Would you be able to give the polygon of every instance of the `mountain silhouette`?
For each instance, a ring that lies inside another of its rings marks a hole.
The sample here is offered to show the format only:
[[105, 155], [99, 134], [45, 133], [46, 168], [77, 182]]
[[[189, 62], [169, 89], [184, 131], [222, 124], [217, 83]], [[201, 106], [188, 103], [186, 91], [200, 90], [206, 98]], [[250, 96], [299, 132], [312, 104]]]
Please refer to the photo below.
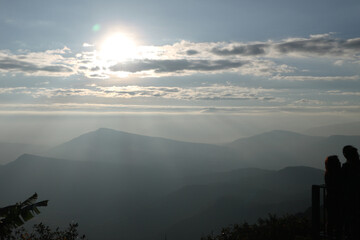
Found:
[[47, 152], [44, 156], [67, 159], [86, 161], [103, 161], [142, 166], [148, 166], [157, 165], [185, 173], [228, 170], [236, 168], [248, 166], [249, 164], [244, 160], [239, 158], [239, 155], [234, 151], [224, 147], [209, 144], [193, 143], [177, 141], [163, 138], [145, 136], [102, 128], [98, 130], [84, 134], [70, 141], [56, 147]]
[[43, 156], [84, 161], [104, 161], [143, 166], [157, 165], [186, 173], [198, 173], [210, 171], [226, 171], [238, 168], [252, 167], [264, 169], [280, 169], [289, 166], [307, 166], [324, 169], [324, 158], [330, 155], [341, 155], [342, 146], [350, 144], [356, 145], [360, 141], [360, 136], [332, 136], [328, 137], [310, 136], [292, 132], [276, 130], [246, 138], [242, 138], [222, 146], [207, 144], [185, 142], [162, 138], [145, 136], [102, 128], [95, 131], [84, 134], [58, 146], [46, 152]]
[[252, 166], [267, 169], [279, 169], [288, 166], [309, 166], [322, 169], [324, 168], [324, 161], [327, 156], [332, 155], [337, 155], [342, 156], [342, 149], [344, 145], [352, 144], [356, 146], [359, 142], [360, 136], [332, 136], [328, 137], [310, 136], [292, 132], [276, 130], [257, 135], [252, 137], [239, 139], [224, 146], [226, 146], [238, 152], [241, 158], [251, 162]]
[[0, 165], [8, 163], [14, 160], [23, 154], [27, 153], [32, 154], [39, 154], [44, 152], [49, 147], [36, 145], [19, 143], [14, 143], [0, 142], [0, 151], [1, 155], [0, 160]]
[[5, 193], [0, 196], [0, 202], [5, 205], [22, 199], [36, 191], [39, 195], [50, 200], [49, 205], [36, 220], [46, 222], [53, 226], [64, 226], [73, 220], [80, 223], [80, 231], [85, 233], [93, 239], [111, 240], [120, 238], [137, 240], [150, 239], [157, 239], [165, 234], [172, 239], [198, 239], [202, 236], [229, 224], [254, 221], [259, 217], [264, 217], [269, 213], [279, 214], [301, 212], [310, 206], [310, 185], [323, 183], [324, 172], [318, 168], [323, 168], [324, 160], [327, 155], [341, 154], [342, 145], [359, 143], [360, 136], [346, 136], [314, 137], [286, 131], [275, 131], [237, 140], [224, 146], [184, 142], [161, 138], [138, 135], [107, 129], [99, 129], [80, 136], [70, 141], [53, 148], [45, 153], [46, 157], [26, 154], [7, 164], [0, 166], [0, 192]]
[[360, 135], [360, 121], [356, 122], [354, 122], [338, 124], [326, 125], [327, 126], [315, 127], [311, 128], [304, 131], [305, 134], [321, 136], [342, 135]]
[[0, 192], [5, 193], [0, 196], [1, 204], [13, 203], [35, 191], [41, 196], [50, 200], [49, 205], [36, 220], [48, 223], [53, 226], [64, 226], [73, 220], [80, 223], [80, 231], [85, 233], [93, 239], [102, 239], [109, 240], [122, 238], [127, 239], [157, 239], [160, 234], [167, 233], [170, 238], [179, 239], [181, 235], [189, 239], [199, 239], [202, 233], [208, 233], [230, 223], [240, 222], [244, 220], [252, 221], [261, 216], [266, 216], [269, 212], [276, 213], [302, 211], [309, 206], [309, 194], [311, 184], [323, 183], [323, 171], [307, 167], [290, 167], [277, 171], [248, 168], [216, 173], [210, 172], [183, 177], [181, 173], [168, 172], [166, 168], [152, 168], [121, 164], [107, 161], [79, 161], [42, 157], [26, 154], [8, 164], [0, 167]]

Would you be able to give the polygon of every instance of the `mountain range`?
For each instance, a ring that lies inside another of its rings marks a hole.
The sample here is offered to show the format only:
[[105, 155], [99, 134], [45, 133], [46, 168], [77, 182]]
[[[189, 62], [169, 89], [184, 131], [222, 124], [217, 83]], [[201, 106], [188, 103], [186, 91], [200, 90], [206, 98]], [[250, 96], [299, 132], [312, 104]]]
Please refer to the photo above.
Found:
[[50, 199], [49, 205], [36, 219], [54, 226], [64, 226], [73, 220], [80, 224], [80, 231], [86, 234], [92, 239], [132, 239], [136, 240], [151, 239], [158, 239], [165, 235], [172, 239], [199, 239], [203, 235], [220, 231], [221, 227], [245, 221], [251, 222], [270, 213], [283, 214], [303, 211], [310, 206], [311, 184], [323, 184], [323, 163], [326, 156], [340, 153], [343, 145], [359, 143], [360, 136], [315, 137], [284, 131], [274, 131], [247, 138], [240, 139], [222, 146], [183, 142], [160, 138], [137, 135], [108, 129], [100, 129], [80, 136], [70, 141], [43, 152], [41, 156], [26, 154], [7, 164], [0, 167], [0, 201], [2, 205], [12, 204], [37, 192], [42, 199]]
[[322, 136], [343, 135], [360, 135], [360, 121], [356, 122], [355, 122], [336, 124], [328, 125], [310, 128], [303, 132], [306, 134], [314, 136]]
[[156, 137], [144, 136], [102, 128], [95, 131], [84, 134], [74, 139], [53, 148], [43, 154], [42, 156], [85, 161], [106, 161], [143, 166], [150, 165], [157, 165], [188, 173], [194, 171], [198, 172], [210, 170], [216, 171], [227, 170], [244, 167], [255, 167], [265, 169], [279, 169], [290, 166], [308, 166], [323, 169], [325, 158], [330, 155], [337, 155], [341, 158], [342, 147], [349, 144], [356, 146], [360, 141], [360, 136], [348, 136], [336, 135], [328, 137], [312, 136], [286, 131], [276, 130], [246, 138], [242, 138], [220, 146], [216, 145], [184, 142]]
[[30, 144], [16, 143], [0, 142], [0, 165], [6, 164], [12, 161], [13, 161], [20, 156], [25, 153], [32, 154], [40, 154], [47, 150], [47, 146], [34, 145]]
[[110, 162], [76, 161], [41, 157], [32, 155], [23, 155], [16, 160], [0, 168], [0, 191], [7, 194], [1, 194], [1, 203], [5, 205], [30, 195], [35, 191], [44, 199], [50, 199], [49, 206], [37, 217], [37, 221], [42, 221], [54, 226], [64, 226], [68, 223], [74, 221], [80, 223], [80, 231], [85, 233], [93, 239], [158, 239], [159, 235], [165, 234], [173, 239], [199, 239], [201, 235], [220, 230], [220, 228], [232, 223], [247, 221], [251, 222], [270, 213], [282, 214], [299, 212], [309, 207], [311, 184], [318, 184], [323, 182], [323, 171], [307, 167], [290, 167], [278, 171], [255, 169], [240, 169], [232, 171], [194, 175], [185, 178], [177, 174], [159, 169], [140, 168], [136, 166], [118, 164]]
[[345, 161], [342, 157], [342, 148], [346, 145], [352, 145], [357, 146], [360, 141], [360, 136], [352, 136], [336, 135], [328, 137], [310, 136], [287, 131], [276, 130], [247, 138], [239, 139], [231, 143], [224, 145], [238, 152], [240, 156], [238, 157], [245, 159], [250, 162], [252, 166], [268, 169], [277, 169], [289, 166], [307, 166], [324, 169], [324, 161], [328, 155], [338, 155], [343, 162]]

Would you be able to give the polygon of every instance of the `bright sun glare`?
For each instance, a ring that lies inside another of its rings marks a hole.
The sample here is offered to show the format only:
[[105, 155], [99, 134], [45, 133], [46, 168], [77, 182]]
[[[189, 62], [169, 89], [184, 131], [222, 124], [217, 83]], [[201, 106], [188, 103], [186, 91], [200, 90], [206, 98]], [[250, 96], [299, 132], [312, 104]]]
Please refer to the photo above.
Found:
[[135, 41], [131, 38], [122, 33], [115, 33], [106, 38], [104, 42], [102, 44], [100, 50], [100, 54], [101, 58], [107, 61], [124, 61], [124, 60], [136, 58], [137, 52], [137, 47]]

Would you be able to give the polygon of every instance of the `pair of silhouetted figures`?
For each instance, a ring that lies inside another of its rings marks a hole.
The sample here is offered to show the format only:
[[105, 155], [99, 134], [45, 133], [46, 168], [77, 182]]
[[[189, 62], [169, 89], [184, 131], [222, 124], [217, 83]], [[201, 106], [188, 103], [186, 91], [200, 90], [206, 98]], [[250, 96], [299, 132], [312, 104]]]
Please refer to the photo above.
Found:
[[339, 239], [360, 240], [360, 161], [358, 151], [355, 147], [348, 145], [343, 148], [343, 154], [347, 161], [341, 165], [338, 156], [329, 156], [325, 161], [325, 166], [326, 170], [325, 175], [325, 180], [327, 192], [325, 202], [327, 213], [327, 234], [330, 239]]

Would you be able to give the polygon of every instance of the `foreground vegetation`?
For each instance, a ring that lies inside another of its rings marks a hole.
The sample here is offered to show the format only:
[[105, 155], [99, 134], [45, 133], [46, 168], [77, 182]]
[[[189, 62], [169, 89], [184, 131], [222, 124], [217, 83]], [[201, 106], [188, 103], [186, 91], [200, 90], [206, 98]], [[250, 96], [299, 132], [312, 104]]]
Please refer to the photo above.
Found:
[[[37, 198], [36, 192], [34, 195], [22, 202], [2, 208], [0, 208], [0, 240], [67, 240], [86, 239], [85, 235], [80, 236], [77, 229], [79, 224], [75, 223], [71, 224], [65, 229], [61, 231], [58, 227], [54, 230], [42, 223], [33, 225], [32, 230], [26, 230], [21, 226], [27, 221], [33, 218], [35, 215], [40, 213], [37, 207], [43, 207], [47, 206], [48, 201], [36, 202]], [[222, 229], [219, 235], [210, 234], [201, 238], [201, 240], [309, 240], [311, 235], [310, 228], [311, 230], [309, 219], [303, 215], [287, 215], [280, 217], [270, 214], [267, 218], [259, 218], [255, 224], [249, 224], [245, 222], [242, 224], [236, 224]]]
[[38, 208], [47, 206], [48, 200], [37, 202], [38, 195], [35, 193], [30, 197], [23, 202], [19, 202], [15, 204], [0, 208], [0, 238], [1, 240], [5, 239], [12, 234], [12, 231], [18, 227], [22, 226], [25, 222], [33, 218], [35, 215], [40, 213]]
[[77, 230], [78, 224], [76, 223], [70, 224], [65, 230], [61, 230], [57, 227], [54, 231], [48, 226], [47, 226], [42, 223], [34, 225], [31, 231], [26, 230], [21, 226], [34, 217], [35, 215], [40, 213], [38, 208], [47, 206], [48, 200], [37, 202], [38, 195], [36, 193], [24, 201], [15, 204], [0, 208], [0, 239], [3, 240], [66, 240], [85, 239], [85, 235], [79, 237], [79, 234]]
[[307, 240], [311, 239], [311, 232], [310, 224], [309, 220], [305, 217], [301, 216], [290, 215], [286, 215], [282, 217], [278, 217], [270, 214], [267, 218], [263, 219], [261, 218], [254, 224], [243, 223], [242, 225], [236, 224], [222, 229], [221, 233], [218, 235], [211, 234], [207, 236], [202, 237], [201, 240]]
[[63, 230], [57, 229], [53, 230], [48, 226], [47, 226], [42, 223], [34, 225], [32, 230], [28, 231], [23, 228], [19, 228], [13, 231], [4, 238], [4, 240], [80, 240], [84, 240], [86, 239], [85, 235], [80, 236], [77, 229], [79, 224], [75, 223], [70, 224], [67, 228]]

